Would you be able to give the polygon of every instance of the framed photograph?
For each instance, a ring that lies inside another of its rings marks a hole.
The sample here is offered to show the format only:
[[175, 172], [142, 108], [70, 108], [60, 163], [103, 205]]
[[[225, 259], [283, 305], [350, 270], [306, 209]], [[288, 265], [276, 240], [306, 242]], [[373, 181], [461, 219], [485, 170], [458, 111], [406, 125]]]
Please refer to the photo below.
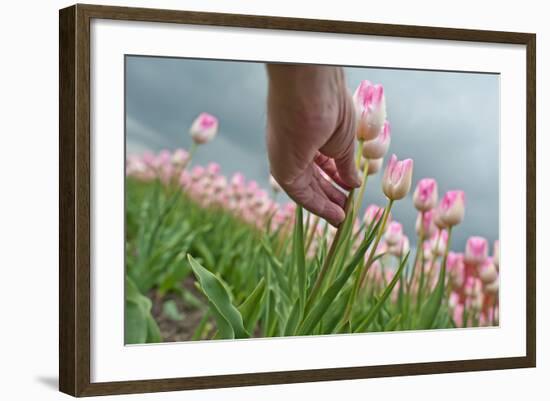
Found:
[[76, 396], [132, 393], [534, 367], [536, 359], [535, 266], [535, 34], [87, 5], [77, 5], [60, 10], [60, 391]]

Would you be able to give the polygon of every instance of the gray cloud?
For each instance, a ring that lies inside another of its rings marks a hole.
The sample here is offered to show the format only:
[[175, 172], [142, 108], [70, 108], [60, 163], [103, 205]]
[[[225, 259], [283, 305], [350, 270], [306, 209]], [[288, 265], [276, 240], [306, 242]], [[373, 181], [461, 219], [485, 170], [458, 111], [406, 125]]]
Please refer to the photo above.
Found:
[[[422, 71], [348, 67], [346, 71], [349, 88], [354, 88], [364, 79], [383, 84], [386, 92], [388, 116], [392, 126], [392, 144], [390, 150], [401, 158], [413, 158], [415, 163], [414, 182], [423, 177], [432, 177], [438, 180], [441, 194], [449, 189], [464, 189], [467, 203], [465, 221], [455, 231], [453, 248], [462, 249], [469, 235], [482, 235], [491, 240], [498, 238], [499, 220], [499, 79], [497, 75], [450, 72]], [[191, 146], [191, 140], [187, 131], [192, 120], [202, 111], [208, 111], [220, 118], [220, 134], [213, 142], [200, 148], [195, 160], [201, 164], [216, 160], [226, 175], [241, 171], [267, 188], [269, 171], [265, 149], [265, 129], [267, 80], [263, 64], [256, 63], [145, 57], [127, 57], [126, 70], [127, 149], [129, 153]], [[414, 224], [416, 213], [410, 199], [396, 203], [393, 216], [402, 222], [409, 236], [414, 237]], [[365, 203], [385, 203], [380, 187], [380, 175], [369, 177]]]

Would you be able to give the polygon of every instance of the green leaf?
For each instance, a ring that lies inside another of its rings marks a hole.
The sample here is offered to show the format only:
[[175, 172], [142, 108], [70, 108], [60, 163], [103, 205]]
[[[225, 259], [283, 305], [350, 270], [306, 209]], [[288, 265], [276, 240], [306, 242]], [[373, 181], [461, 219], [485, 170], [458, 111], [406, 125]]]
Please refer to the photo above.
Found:
[[299, 333], [304, 334], [308, 334], [312, 332], [315, 327], [320, 321], [344, 286], [357, 267], [363, 259], [366, 252], [371, 243], [374, 238], [374, 232], [370, 236], [363, 241], [353, 258], [343, 271], [337, 278], [330, 288], [325, 292], [317, 304], [313, 307], [304, 320], [299, 330]]
[[370, 310], [365, 318], [358, 326], [353, 332], [362, 332], [367, 329], [372, 322], [376, 317], [378, 313], [382, 307], [400, 278], [409, 256], [410, 250], [401, 263], [398, 270], [393, 277], [391, 281], [384, 291], [377, 303]]
[[205, 333], [207, 326], [208, 320], [210, 316], [209, 311], [206, 311], [203, 316], [191, 339], [192, 340], [201, 340], [203, 337]]
[[207, 246], [206, 245], [203, 238], [197, 238], [194, 244], [195, 249], [198, 254], [203, 258], [205, 265], [211, 267], [211, 268], [215, 266], [215, 260], [211, 252]]
[[264, 295], [265, 295], [265, 289], [266, 287], [264, 278], [262, 278], [251, 294], [248, 297], [238, 308], [239, 312], [241, 313], [246, 331], [252, 333], [254, 329], [262, 311]]
[[400, 323], [401, 318], [401, 314], [396, 314], [398, 315], [393, 316], [384, 327], [384, 331], [394, 331], [399, 323]]
[[293, 237], [293, 255], [296, 271], [297, 269], [298, 281], [298, 286], [299, 292], [298, 292], [300, 308], [300, 315], [302, 315], [305, 307], [306, 287], [306, 276], [305, 253], [304, 246], [303, 223], [303, 210], [301, 206], [296, 207], [296, 216]]
[[125, 304], [125, 329], [124, 333], [125, 337], [125, 344], [141, 344], [147, 342], [148, 326], [146, 318], [141, 308], [136, 303], [127, 301]]
[[438, 281], [435, 289], [421, 309], [421, 314], [419, 322], [417, 324], [417, 329], [431, 329], [433, 326], [441, 306], [443, 297], [445, 292], [446, 262], [449, 246], [451, 239], [451, 230], [449, 228], [445, 255], [444, 254], [441, 268], [439, 274]]
[[152, 315], [149, 315], [146, 320], [147, 324], [147, 338], [146, 342], [149, 343], [158, 343], [163, 341], [160, 331], [160, 330], [157, 324]]
[[179, 321], [183, 320], [184, 316], [178, 309], [176, 302], [173, 300], [168, 300], [163, 303], [163, 314], [171, 320], [175, 321]]
[[209, 301], [210, 308], [215, 318], [218, 325], [218, 329], [223, 338], [246, 338], [250, 337], [249, 333], [245, 330], [241, 314], [237, 308], [232, 304], [230, 295], [221, 280], [202, 266], [190, 255], [187, 256], [195, 275], [200, 284], [202, 292], [205, 294]]
[[290, 336], [295, 335], [300, 316], [300, 307], [299, 303], [296, 302], [293, 307], [286, 323], [284, 331], [284, 335], [286, 336]]

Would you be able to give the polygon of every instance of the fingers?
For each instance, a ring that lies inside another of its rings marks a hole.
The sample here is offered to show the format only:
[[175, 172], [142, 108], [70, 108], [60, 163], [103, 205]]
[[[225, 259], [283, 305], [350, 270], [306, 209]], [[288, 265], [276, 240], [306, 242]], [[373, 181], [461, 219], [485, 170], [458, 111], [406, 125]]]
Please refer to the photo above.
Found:
[[355, 148], [353, 143], [346, 149], [341, 156], [334, 159], [335, 164], [339, 175], [342, 181], [351, 187], [355, 188], [360, 186], [361, 182], [356, 168], [354, 155], [355, 153]]
[[[345, 195], [340, 192], [324, 179], [320, 177], [321, 181], [315, 177], [315, 166], [311, 165], [295, 180], [291, 183], [284, 186], [283, 188], [287, 193], [296, 203], [300, 204], [307, 210], [325, 219], [333, 226], [339, 226], [343, 221], [345, 217], [345, 213], [343, 207], [346, 199]], [[326, 185], [331, 186], [330, 190]]]
[[345, 194], [340, 191], [330, 182], [321, 175], [319, 171], [315, 167], [315, 174], [314, 176], [318, 183], [320, 187], [328, 198], [330, 200], [335, 203], [344, 210], [347, 197]]
[[360, 187], [361, 183], [355, 164], [355, 116], [351, 97], [346, 93], [341, 102], [341, 116], [340, 123], [329, 140], [320, 150], [324, 155], [334, 159], [334, 163], [339, 177], [344, 184], [350, 188]]
[[315, 164], [335, 182], [341, 187], [346, 190], [353, 189], [347, 185], [340, 177], [334, 160], [318, 152], [314, 160]]

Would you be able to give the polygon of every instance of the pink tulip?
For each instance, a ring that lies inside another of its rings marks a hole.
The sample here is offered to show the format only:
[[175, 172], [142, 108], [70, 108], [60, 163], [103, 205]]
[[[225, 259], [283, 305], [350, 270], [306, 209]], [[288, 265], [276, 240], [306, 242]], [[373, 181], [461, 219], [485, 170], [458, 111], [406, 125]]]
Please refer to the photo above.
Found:
[[203, 112], [196, 118], [191, 126], [190, 130], [190, 134], [193, 140], [197, 144], [204, 144], [212, 140], [216, 136], [218, 129], [218, 119], [212, 115], [207, 113]]
[[481, 280], [472, 276], [471, 276], [466, 279], [466, 281], [464, 291], [467, 296], [470, 297], [474, 297], [481, 293], [482, 289], [482, 284]]
[[432, 252], [437, 256], [443, 256], [445, 252], [446, 245], [448, 240], [448, 232], [445, 230], [440, 230], [438, 234], [436, 234], [430, 239], [430, 243], [432, 248]]
[[462, 327], [463, 325], [464, 304], [459, 304], [454, 307], [453, 312], [453, 320], [454, 322], [457, 327]]
[[496, 280], [498, 276], [498, 273], [496, 268], [491, 257], [488, 257], [479, 265], [478, 270], [479, 276], [481, 280], [484, 284], [489, 284]]
[[382, 129], [386, 118], [386, 109], [383, 85], [374, 85], [370, 82], [366, 80], [361, 82], [354, 95], [354, 101], [357, 119], [357, 138], [360, 140], [370, 140], [375, 139]]
[[464, 217], [465, 209], [465, 196], [463, 191], [457, 190], [453, 190], [446, 193], [440, 203], [437, 211], [441, 222], [445, 227], [451, 227], [461, 223]]
[[249, 198], [253, 197], [258, 189], [259, 189], [259, 186], [256, 181], [249, 181], [247, 185], [246, 186], [246, 191]]
[[482, 237], [476, 236], [469, 237], [466, 243], [465, 256], [465, 262], [478, 265], [482, 263], [487, 259], [488, 255], [488, 243], [486, 239]]
[[183, 170], [180, 175], [180, 180], [179, 178], [180, 185], [184, 188], [189, 187], [187, 186], [191, 184], [191, 177], [188, 171], [187, 170]]
[[205, 175], [206, 171], [204, 168], [204, 167], [197, 165], [191, 170], [191, 180], [194, 182], [196, 182], [203, 178]]
[[189, 159], [189, 153], [184, 149], [176, 149], [173, 153], [171, 159], [172, 164], [173, 164], [177, 167], [181, 168], [185, 166], [188, 163]]
[[212, 162], [208, 164], [206, 168], [206, 172], [211, 178], [219, 174], [221, 170], [221, 168], [219, 164], [214, 162]]
[[437, 183], [435, 179], [429, 178], [422, 178], [418, 183], [416, 187], [415, 191], [413, 195], [413, 200], [415, 208], [420, 211], [427, 211], [432, 209], [436, 206], [438, 198], [438, 192]]
[[[384, 212], [384, 208], [374, 204], [370, 204], [367, 208], [364, 215], [364, 221], [368, 228], [372, 223], [373, 227], [382, 217]], [[389, 216], [387, 221], [391, 220], [391, 217]]]
[[215, 193], [219, 193], [225, 190], [227, 186], [227, 180], [225, 176], [217, 175], [213, 180], [212, 186]]
[[379, 172], [382, 166], [383, 162], [383, 158], [379, 158], [377, 159], [362, 159], [363, 164], [364, 163], [368, 162], [368, 173], [366, 173], [370, 176], [375, 174]]
[[397, 257], [402, 257], [408, 253], [410, 249], [410, 243], [408, 238], [406, 235], [402, 235], [401, 239], [398, 244], [392, 245], [388, 247], [388, 252], [393, 255]]
[[449, 298], [449, 306], [452, 310], [453, 309], [460, 303], [460, 298], [459, 294], [453, 291], [450, 295]]
[[453, 271], [454, 270], [464, 270], [463, 254], [459, 253], [456, 253], [452, 251], [448, 253], [447, 258], [447, 265], [446, 265], [449, 272]]
[[145, 151], [142, 155], [142, 159], [145, 164], [149, 167], [153, 167], [156, 157], [153, 153], [149, 151]]
[[417, 235], [420, 236], [420, 231], [422, 227], [423, 238], [427, 238], [432, 237], [436, 232], [437, 228], [434, 221], [435, 215], [434, 210], [430, 210], [423, 213], [418, 213], [415, 227]]
[[449, 252], [447, 259], [447, 264], [446, 266], [449, 272], [449, 276], [453, 289], [457, 290], [463, 287], [465, 278], [465, 268], [463, 260], [463, 255], [460, 253]]
[[160, 151], [156, 157], [152, 160], [152, 167], [157, 170], [171, 163], [171, 152], [165, 149]]
[[[383, 127], [379, 133], [374, 139], [370, 140], [364, 142], [362, 152], [363, 157], [367, 159], [378, 159], [382, 158], [387, 152], [389, 148], [391, 140], [391, 130], [389, 122], [385, 120]], [[370, 163], [369, 166], [370, 169]]]
[[431, 243], [428, 241], [424, 243], [423, 248], [423, 258], [426, 260], [432, 260], [433, 258], [433, 251]]
[[499, 279], [498, 274], [497, 276], [494, 281], [493, 281], [490, 283], [485, 285], [484, 289], [485, 293], [492, 295], [494, 295], [498, 293], [499, 289]]
[[392, 155], [384, 173], [382, 180], [382, 188], [385, 195], [392, 200], [399, 200], [405, 197], [408, 193], [411, 187], [413, 167], [413, 159], [406, 159], [402, 161], [398, 161], [396, 155]]
[[386, 230], [385, 237], [386, 242], [391, 246], [397, 245], [401, 242], [403, 235], [403, 229], [402, 224], [396, 221], [392, 221], [388, 226]]

